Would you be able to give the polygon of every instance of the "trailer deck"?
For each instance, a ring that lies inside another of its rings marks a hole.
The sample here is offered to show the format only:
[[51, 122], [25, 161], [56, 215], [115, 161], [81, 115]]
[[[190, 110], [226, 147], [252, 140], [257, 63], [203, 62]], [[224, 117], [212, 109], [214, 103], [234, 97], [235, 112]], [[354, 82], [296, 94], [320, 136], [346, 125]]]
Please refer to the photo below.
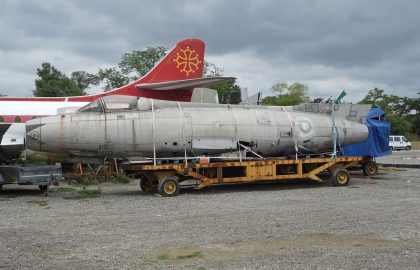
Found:
[[146, 191], [157, 191], [163, 196], [176, 196], [179, 192], [179, 183], [191, 179], [199, 180], [200, 183], [193, 188], [199, 189], [213, 185], [219, 185], [229, 183], [233, 183], [267, 181], [278, 181], [290, 179], [307, 179], [320, 182], [325, 180], [326, 174], [334, 186], [347, 186], [350, 180], [350, 176], [348, 169], [361, 165], [365, 175], [372, 175], [376, 174], [378, 168], [375, 162], [369, 157], [353, 156], [355, 157], [323, 157], [296, 159], [267, 159], [263, 160], [210, 162], [208, 158], [201, 159], [196, 163], [181, 163], [177, 164], [173, 163], [156, 165], [145, 165], [127, 164], [123, 165], [123, 169], [129, 173], [137, 172], [141, 174], [140, 184], [142, 189]]

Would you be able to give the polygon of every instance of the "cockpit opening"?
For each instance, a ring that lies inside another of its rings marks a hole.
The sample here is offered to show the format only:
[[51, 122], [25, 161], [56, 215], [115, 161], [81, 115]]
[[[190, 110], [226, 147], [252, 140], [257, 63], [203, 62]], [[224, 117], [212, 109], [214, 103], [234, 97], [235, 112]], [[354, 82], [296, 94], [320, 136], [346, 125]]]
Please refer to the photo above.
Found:
[[100, 99], [98, 99], [86, 105], [80, 109], [79, 110], [80, 113], [97, 112], [102, 113], [104, 111]]
[[137, 104], [138, 98], [131, 96], [106, 96], [96, 100], [79, 109], [79, 113], [97, 112], [101, 113], [106, 112], [118, 111], [125, 110], [123, 111], [137, 109]]

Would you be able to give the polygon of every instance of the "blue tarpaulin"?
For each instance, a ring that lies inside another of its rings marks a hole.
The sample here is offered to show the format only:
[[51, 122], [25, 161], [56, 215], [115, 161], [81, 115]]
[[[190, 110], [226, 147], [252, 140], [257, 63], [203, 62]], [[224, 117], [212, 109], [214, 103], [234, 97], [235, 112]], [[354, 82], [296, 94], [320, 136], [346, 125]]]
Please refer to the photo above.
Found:
[[365, 123], [368, 128], [369, 132], [368, 138], [366, 141], [356, 144], [345, 146], [343, 149], [344, 156], [362, 156], [377, 157], [384, 156], [392, 154], [389, 145], [390, 123], [383, 120], [385, 115], [385, 112], [379, 108], [372, 108], [369, 113], [366, 119]]

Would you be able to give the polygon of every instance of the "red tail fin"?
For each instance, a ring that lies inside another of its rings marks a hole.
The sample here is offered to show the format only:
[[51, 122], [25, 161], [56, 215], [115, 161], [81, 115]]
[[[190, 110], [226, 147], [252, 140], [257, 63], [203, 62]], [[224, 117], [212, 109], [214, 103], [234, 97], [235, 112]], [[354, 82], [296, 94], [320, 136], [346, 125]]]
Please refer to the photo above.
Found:
[[186, 39], [176, 44], [176, 45], [158, 64], [143, 77], [132, 83], [111, 91], [91, 96], [75, 97], [69, 97], [67, 101], [91, 101], [103, 96], [114, 95], [123, 95], [138, 96], [157, 99], [183, 101], [190, 101], [191, 99], [193, 89], [165, 90], [136, 89], [135, 85], [141, 83], [152, 83], [172, 81], [201, 78], [202, 77], [204, 61], [204, 52], [205, 46], [204, 42], [198, 39]]
[[174, 81], [179, 80], [201, 78], [202, 76], [204, 60], [204, 53], [205, 43], [198, 39], [187, 39], [178, 43], [158, 64], [143, 77], [133, 84], [144, 83], [151, 83], [167, 81]]

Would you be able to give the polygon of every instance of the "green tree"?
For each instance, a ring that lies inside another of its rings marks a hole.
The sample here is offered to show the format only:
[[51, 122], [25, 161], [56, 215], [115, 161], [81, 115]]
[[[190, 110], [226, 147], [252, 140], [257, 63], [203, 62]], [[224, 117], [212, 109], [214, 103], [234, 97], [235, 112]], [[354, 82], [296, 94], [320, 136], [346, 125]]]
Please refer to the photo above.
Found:
[[364, 98], [358, 103], [363, 104], [371, 104], [375, 107], [381, 108], [386, 114], [386, 120], [390, 122], [391, 126], [391, 134], [402, 134], [407, 136], [412, 133], [412, 124], [410, 120], [410, 112], [411, 110], [410, 105], [411, 99], [406, 97], [400, 97], [395, 95], [391, 95], [385, 94], [384, 90], [375, 87], [369, 91], [365, 98]]
[[108, 68], [104, 69], [100, 69], [96, 75], [98, 77], [100, 82], [104, 85], [103, 87], [104, 91], [108, 91], [121, 87], [130, 83], [130, 78], [127, 76], [123, 75], [121, 71], [116, 68]]
[[410, 99], [406, 97], [402, 98], [398, 96], [385, 94], [384, 89], [375, 88], [369, 91], [365, 98], [364, 98], [358, 103], [365, 104], [371, 104], [382, 109], [387, 113], [390, 113], [398, 115], [406, 115], [410, 112], [409, 103]]
[[145, 49], [147, 50], [133, 51], [128, 53], [124, 53], [120, 62], [118, 65], [121, 70], [121, 74], [128, 75], [134, 73], [134, 76], [129, 80], [135, 80], [140, 77], [143, 76], [153, 68], [166, 54], [167, 48], [160, 46], [150, 46]]
[[154, 67], [161, 58], [165, 56], [167, 49], [164, 47], [157, 46], [153, 47], [148, 47], [144, 50], [135, 51], [124, 53], [117, 67], [99, 69], [97, 73], [93, 74], [83, 71], [77, 71], [72, 73], [72, 80], [83, 90], [84, 90], [93, 85], [101, 85], [104, 91], [109, 91], [128, 84], [136, 80], [140, 77], [143, 76]]
[[[219, 104], [239, 104], [241, 101], [241, 90], [240, 86], [236, 84], [236, 80], [230, 80], [232, 81], [227, 81], [215, 84], [209, 87], [219, 92], [218, 93]], [[224, 70], [213, 63], [206, 61], [204, 62], [203, 77], [214, 77], [223, 76]]]
[[292, 84], [288, 85], [288, 83], [280, 82], [274, 85], [273, 85], [271, 89], [273, 93], [278, 94], [274, 96], [269, 96], [265, 97], [262, 101], [263, 105], [269, 105], [280, 106], [295, 105], [307, 102], [310, 100], [308, 94], [308, 87], [302, 83], [296, 82]]
[[77, 86], [75, 82], [59, 71], [49, 63], [42, 63], [42, 67], [37, 69], [37, 74], [39, 78], [35, 80], [35, 84], [36, 88], [33, 92], [34, 96], [43, 97], [75, 96], [84, 95], [84, 92]]
[[96, 85], [99, 84], [100, 80], [100, 79], [97, 75], [89, 73], [85, 71], [76, 71], [71, 74], [71, 78], [81, 90], [81, 91], [85, 92], [86, 89], [92, 85]]
[[222, 104], [236, 104], [240, 102], [241, 100], [241, 90], [239, 86], [235, 83], [235, 80], [230, 80], [232, 81], [227, 81], [216, 84], [210, 87], [213, 89], [217, 91], [218, 93], [219, 103]]
[[387, 113], [385, 118], [391, 125], [391, 134], [401, 135], [400, 134], [407, 136], [412, 133], [412, 125], [411, 123], [406, 117], [390, 113], [388, 115]]
[[204, 61], [203, 73], [203, 77], [210, 77], [223, 76], [224, 71], [223, 68], [218, 67], [213, 63], [206, 61]]
[[413, 114], [410, 115], [410, 121], [412, 124], [413, 134], [415, 134], [418, 136], [420, 136], [420, 98], [414, 98], [409, 101], [409, 106], [410, 110]]

